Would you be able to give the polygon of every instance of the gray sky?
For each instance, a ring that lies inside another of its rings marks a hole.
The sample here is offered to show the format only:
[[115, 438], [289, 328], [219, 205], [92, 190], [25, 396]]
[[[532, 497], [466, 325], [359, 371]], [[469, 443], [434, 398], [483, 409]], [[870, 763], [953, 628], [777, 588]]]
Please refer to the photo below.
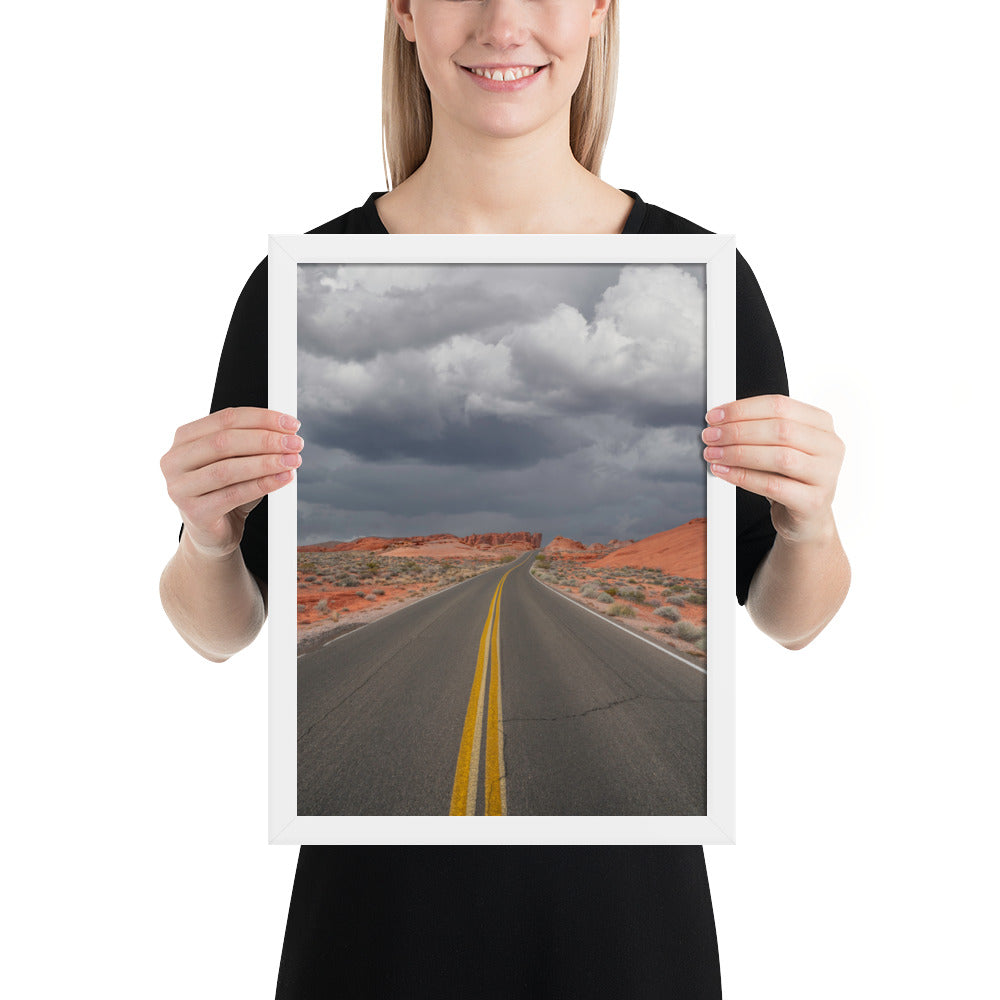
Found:
[[420, 265], [372, 264], [368, 265], [298, 265], [298, 412], [306, 444], [298, 480], [299, 544], [358, 537], [526, 530], [570, 536], [585, 543], [648, 535], [705, 514], [705, 471], [699, 438], [706, 406], [704, 265]]

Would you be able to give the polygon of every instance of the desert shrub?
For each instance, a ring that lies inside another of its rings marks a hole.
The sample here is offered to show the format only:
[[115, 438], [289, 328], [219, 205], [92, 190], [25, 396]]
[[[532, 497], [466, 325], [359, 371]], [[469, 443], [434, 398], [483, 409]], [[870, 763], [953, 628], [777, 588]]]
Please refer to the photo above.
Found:
[[376, 601], [377, 599], [375, 593], [370, 593], [365, 596], [364, 600], [371, 601]]
[[684, 597], [677, 595], [673, 595], [667, 598], [667, 604], [679, 607], [683, 607], [686, 602]]
[[656, 609], [654, 613], [658, 616], [674, 622], [679, 621], [681, 617], [680, 613], [676, 609], [676, 608], [669, 605], [664, 605]]
[[604, 588], [604, 592], [612, 597], [618, 596], [619, 592], [618, 588], [614, 586], [611, 586]]
[[691, 593], [687, 595], [687, 602], [694, 605], [705, 605], [707, 601], [706, 595], [699, 593]]
[[366, 592], [362, 590], [358, 590], [355, 592], [355, 596], [362, 598], [366, 597]]
[[322, 599], [316, 603], [315, 610], [319, 613], [325, 613], [328, 609], [328, 599]]
[[306, 606], [298, 603], [297, 608], [297, 612], [301, 613], [306, 611]]
[[594, 583], [586, 583], [581, 590], [581, 596], [592, 598], [598, 597], [601, 592], [599, 588]]
[[704, 636], [696, 640], [693, 644], [696, 648], [702, 652], [706, 652], [706, 639]]
[[641, 589], [637, 589], [629, 591], [623, 592], [620, 596], [627, 600], [642, 604], [645, 600], [645, 591]]
[[657, 628], [658, 632], [668, 635], [674, 635], [676, 627], [675, 625], [669, 624]]
[[651, 597], [646, 599], [645, 603], [652, 608], [656, 609], [660, 607], [662, 603], [658, 598], [653, 598]]
[[505, 564], [513, 562], [518, 557], [512, 554], [508, 554], [503, 556], [499, 559], [500, 564]]
[[373, 595], [382, 596], [385, 594], [385, 590], [376, 588], [372, 592]]
[[635, 610], [629, 605], [623, 604], [619, 602], [615, 602], [608, 608], [607, 613], [610, 616], [635, 617]]
[[613, 597], [605, 591], [600, 591], [596, 596], [596, 600], [601, 603], [609, 604], [613, 603]]
[[304, 578], [306, 582], [316, 582], [319, 578], [315, 575], [309, 575]]
[[686, 621], [682, 621], [677, 624], [675, 634], [680, 638], [686, 641], [695, 642], [705, 636], [705, 629]]

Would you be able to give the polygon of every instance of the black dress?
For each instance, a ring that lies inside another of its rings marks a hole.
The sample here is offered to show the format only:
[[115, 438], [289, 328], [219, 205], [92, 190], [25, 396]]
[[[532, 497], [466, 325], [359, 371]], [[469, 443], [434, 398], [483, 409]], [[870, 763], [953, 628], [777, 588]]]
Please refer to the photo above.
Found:
[[[302, 846], [299, 855], [278, 979], [276, 1000], [332, 998], [514, 1000], [531, 999], [717, 1000], [722, 996], [715, 923], [701, 846]], [[237, 301], [221, 358], [211, 411], [234, 405], [267, 406], [267, 260], [255, 269]], [[767, 306], [749, 265], [737, 254], [737, 397], [788, 392], [782, 350]], [[737, 490], [737, 599], [744, 604], [753, 573], [775, 538], [766, 499]], [[703, 229], [626, 191], [635, 201], [622, 233], [706, 233]], [[266, 580], [266, 499], [248, 517], [241, 549], [249, 570]], [[311, 231], [315, 233], [386, 233], [375, 207], [376, 191], [363, 205]]]

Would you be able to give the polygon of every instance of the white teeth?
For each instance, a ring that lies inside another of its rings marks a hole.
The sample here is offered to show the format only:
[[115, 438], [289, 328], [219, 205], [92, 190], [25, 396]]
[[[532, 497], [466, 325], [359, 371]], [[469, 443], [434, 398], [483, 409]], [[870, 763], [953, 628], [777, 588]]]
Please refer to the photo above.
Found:
[[476, 75], [497, 81], [514, 81], [523, 77], [532, 75], [537, 71], [538, 67], [515, 67], [517, 68], [499, 69], [494, 70], [475, 68], [472, 70]]

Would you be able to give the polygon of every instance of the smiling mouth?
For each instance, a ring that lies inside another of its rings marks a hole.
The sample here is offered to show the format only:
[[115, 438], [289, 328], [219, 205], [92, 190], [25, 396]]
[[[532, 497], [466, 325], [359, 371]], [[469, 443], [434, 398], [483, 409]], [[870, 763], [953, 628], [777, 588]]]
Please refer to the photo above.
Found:
[[497, 67], [471, 67], [463, 66], [462, 68], [480, 77], [499, 82], [510, 82], [534, 75], [545, 66], [519, 66]]

